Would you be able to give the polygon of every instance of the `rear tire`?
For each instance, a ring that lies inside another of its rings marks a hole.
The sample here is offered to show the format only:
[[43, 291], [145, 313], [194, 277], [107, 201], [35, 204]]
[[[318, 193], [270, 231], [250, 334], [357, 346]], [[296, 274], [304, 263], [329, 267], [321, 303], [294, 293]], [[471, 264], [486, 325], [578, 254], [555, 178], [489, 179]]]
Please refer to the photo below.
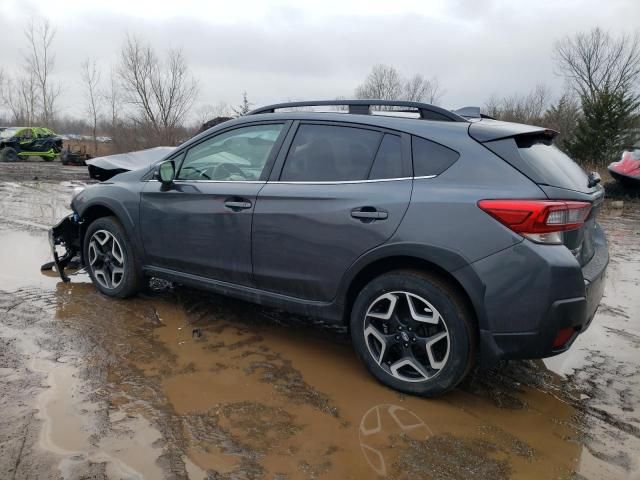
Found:
[[89, 225], [84, 238], [83, 253], [86, 266], [93, 283], [100, 292], [108, 296], [120, 298], [127, 298], [139, 292], [143, 286], [144, 277], [135, 256], [135, 251], [123, 227], [115, 217], [103, 217], [97, 219]]
[[61, 164], [65, 166], [69, 165], [70, 163], [70, 157], [71, 155], [69, 151], [68, 150], [64, 150], [60, 155]]
[[457, 386], [471, 369], [475, 361], [476, 331], [472, 315], [465, 301], [455, 287], [434, 275], [413, 270], [400, 270], [381, 275], [374, 279], [361, 290], [354, 303], [351, 314], [350, 329], [353, 344], [358, 355], [369, 371], [383, 384], [401, 392], [429, 397], [441, 395]]
[[4, 147], [0, 152], [0, 160], [4, 162], [14, 162], [18, 160], [18, 156], [17, 152], [14, 148], [8, 147]]

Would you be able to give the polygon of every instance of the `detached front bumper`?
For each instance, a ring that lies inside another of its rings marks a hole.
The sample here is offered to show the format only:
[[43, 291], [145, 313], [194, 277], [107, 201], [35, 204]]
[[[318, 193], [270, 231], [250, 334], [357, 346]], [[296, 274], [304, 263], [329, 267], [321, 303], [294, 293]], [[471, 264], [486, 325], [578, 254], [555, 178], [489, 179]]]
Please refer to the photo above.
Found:
[[[64, 218], [57, 224], [49, 230], [49, 239], [56, 268], [61, 278], [64, 282], [68, 282], [69, 278], [64, 271], [73, 258], [79, 255], [81, 251], [81, 223], [77, 214], [74, 213]], [[64, 250], [60, 255], [57, 246]]]

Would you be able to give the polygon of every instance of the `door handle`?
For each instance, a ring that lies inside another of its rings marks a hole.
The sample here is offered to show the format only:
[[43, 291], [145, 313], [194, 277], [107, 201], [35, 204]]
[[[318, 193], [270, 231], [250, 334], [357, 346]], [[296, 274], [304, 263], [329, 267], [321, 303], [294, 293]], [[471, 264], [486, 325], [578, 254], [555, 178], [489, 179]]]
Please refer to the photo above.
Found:
[[243, 200], [237, 199], [235, 200], [226, 200], [224, 203], [225, 206], [233, 210], [241, 210], [248, 209], [252, 207], [252, 203], [247, 200]]
[[355, 209], [351, 211], [351, 216], [364, 222], [371, 222], [377, 220], [383, 220], [388, 218], [388, 213], [382, 210], [378, 210], [373, 207], [363, 207], [359, 209]]

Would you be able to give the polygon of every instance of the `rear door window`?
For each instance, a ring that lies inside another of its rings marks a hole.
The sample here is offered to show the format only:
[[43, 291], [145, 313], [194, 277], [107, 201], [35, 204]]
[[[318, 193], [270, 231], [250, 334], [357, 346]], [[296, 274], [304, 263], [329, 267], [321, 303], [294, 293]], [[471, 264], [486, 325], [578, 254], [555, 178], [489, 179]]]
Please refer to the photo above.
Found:
[[459, 154], [455, 151], [437, 143], [418, 137], [412, 136], [412, 149], [414, 177], [431, 176], [439, 175], [447, 169], [459, 158]]
[[374, 157], [379, 147], [382, 134], [376, 131], [359, 128], [328, 125], [303, 124], [298, 129], [290, 148], [280, 177], [280, 181], [307, 181], [311, 182], [322, 181], [328, 182], [339, 181], [355, 181], [367, 179], [371, 170]]
[[385, 134], [378, 150], [370, 173], [368, 179], [382, 179], [399, 178], [403, 177], [402, 153], [401, 146], [401, 139], [398, 135]]

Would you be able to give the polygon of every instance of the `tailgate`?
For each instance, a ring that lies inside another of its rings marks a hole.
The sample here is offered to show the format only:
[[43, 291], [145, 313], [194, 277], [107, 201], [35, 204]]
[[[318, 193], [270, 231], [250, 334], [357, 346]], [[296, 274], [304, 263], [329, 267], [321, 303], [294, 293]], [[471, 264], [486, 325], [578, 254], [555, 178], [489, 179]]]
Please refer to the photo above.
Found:
[[471, 125], [469, 129], [469, 135], [506, 161], [538, 185], [551, 200], [567, 200], [589, 202], [592, 206], [589, 216], [581, 228], [563, 233], [565, 246], [570, 249], [581, 265], [585, 265], [594, 256], [596, 220], [604, 199], [604, 190], [575, 162], [553, 144], [554, 131], [538, 127], [500, 122], [493, 122], [483, 125], [484, 120]]

